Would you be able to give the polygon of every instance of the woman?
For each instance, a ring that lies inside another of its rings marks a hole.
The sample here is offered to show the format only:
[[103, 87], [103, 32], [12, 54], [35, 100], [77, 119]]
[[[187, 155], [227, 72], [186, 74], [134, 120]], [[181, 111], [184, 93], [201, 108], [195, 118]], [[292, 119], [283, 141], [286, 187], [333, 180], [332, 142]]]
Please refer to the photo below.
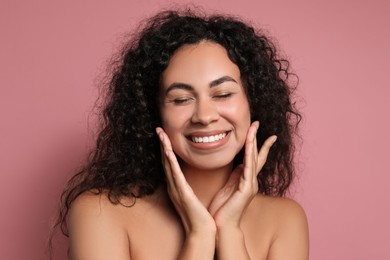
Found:
[[103, 126], [89, 164], [71, 180], [63, 195], [63, 204], [59, 220], [65, 234], [70, 236], [70, 259], [285, 259], [308, 259], [308, 235], [305, 215], [300, 206], [291, 200], [283, 198], [293, 178], [293, 135], [300, 118], [291, 101], [291, 89], [288, 84], [288, 62], [278, 58], [274, 46], [266, 37], [237, 19], [219, 16], [205, 17], [193, 13], [168, 11], [161, 13], [150, 19], [138, 35], [124, 49], [115, 69], [109, 86]]

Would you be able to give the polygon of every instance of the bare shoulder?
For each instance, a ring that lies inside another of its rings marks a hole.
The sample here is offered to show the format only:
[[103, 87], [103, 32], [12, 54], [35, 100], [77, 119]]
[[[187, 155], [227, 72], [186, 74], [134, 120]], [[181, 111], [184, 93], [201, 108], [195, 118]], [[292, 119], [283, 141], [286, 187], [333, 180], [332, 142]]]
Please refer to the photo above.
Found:
[[[68, 223], [71, 259], [76, 260], [81, 259], [85, 260], [116, 259], [120, 260], [137, 259], [163, 259], [157, 254], [163, 252], [170, 256], [165, 259], [174, 259], [179, 249], [177, 247], [181, 245], [181, 227], [174, 212], [169, 205], [163, 193], [157, 190], [154, 194], [140, 198], [135, 199], [129, 198], [121, 198], [121, 203], [115, 204], [111, 202], [106, 194], [97, 195], [90, 192], [83, 193], [72, 204], [69, 214]], [[160, 237], [164, 237], [163, 241]], [[150, 250], [152, 248], [157, 250]]]
[[256, 197], [256, 203], [263, 214], [267, 215], [267, 219], [273, 219], [269, 222], [273, 224], [273, 236], [269, 251], [268, 258], [266, 258], [272, 260], [283, 259], [308, 259], [309, 238], [308, 231], [308, 227], [306, 215], [303, 209], [296, 201], [287, 198], [271, 197], [260, 195]]
[[274, 215], [272, 216], [283, 223], [293, 221], [306, 221], [306, 215], [303, 209], [300, 204], [293, 200], [288, 198], [278, 197], [273, 197], [261, 195], [257, 195], [256, 198], [256, 203], [258, 207], [262, 207], [259, 209], [268, 214]]
[[124, 226], [123, 214], [122, 213], [124, 206], [118, 204], [116, 205], [110, 202], [106, 194], [97, 195], [87, 192], [80, 195], [72, 204], [68, 218], [68, 224], [70, 248], [70, 255], [71, 259], [125, 259], [130, 259], [128, 238], [126, 230]]
[[124, 208], [129, 207], [135, 205], [135, 200], [130, 198], [126, 199], [122, 199], [120, 203], [115, 204], [110, 201], [106, 193], [97, 194], [90, 192], [85, 192], [77, 197], [75, 201], [72, 204], [70, 210], [70, 220], [72, 220], [74, 216], [77, 220], [89, 217], [93, 217], [96, 221], [107, 220], [113, 220], [121, 216], [121, 212]]

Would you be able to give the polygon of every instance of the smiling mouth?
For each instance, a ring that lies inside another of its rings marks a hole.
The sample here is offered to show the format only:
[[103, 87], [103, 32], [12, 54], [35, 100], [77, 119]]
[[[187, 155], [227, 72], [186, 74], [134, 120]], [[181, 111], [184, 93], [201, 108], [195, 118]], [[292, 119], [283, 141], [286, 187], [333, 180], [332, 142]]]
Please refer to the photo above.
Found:
[[226, 131], [228, 132], [217, 134], [218, 135], [214, 135], [199, 137], [189, 137], [190, 140], [195, 143], [211, 143], [216, 142], [222, 139], [226, 138], [230, 131]]

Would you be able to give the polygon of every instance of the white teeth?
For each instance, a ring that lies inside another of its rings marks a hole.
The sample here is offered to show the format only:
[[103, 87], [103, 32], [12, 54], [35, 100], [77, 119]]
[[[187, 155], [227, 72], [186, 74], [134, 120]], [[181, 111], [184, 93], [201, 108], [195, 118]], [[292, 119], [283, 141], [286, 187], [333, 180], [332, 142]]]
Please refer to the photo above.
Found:
[[226, 133], [222, 133], [217, 135], [212, 136], [200, 137], [193, 137], [191, 138], [193, 142], [198, 143], [209, 143], [217, 141], [222, 139], [226, 137]]

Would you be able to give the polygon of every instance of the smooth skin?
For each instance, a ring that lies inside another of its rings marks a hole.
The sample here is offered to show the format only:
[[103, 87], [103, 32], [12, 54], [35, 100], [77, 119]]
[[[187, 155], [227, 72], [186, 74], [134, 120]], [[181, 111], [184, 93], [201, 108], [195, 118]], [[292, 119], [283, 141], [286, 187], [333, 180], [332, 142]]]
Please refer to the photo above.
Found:
[[[277, 138], [273, 136], [269, 137], [258, 151], [256, 143], [256, 132], [262, 130], [258, 121], [250, 123], [249, 106], [241, 81], [239, 69], [228, 57], [225, 49], [220, 45], [206, 41], [195, 45], [185, 45], [176, 52], [162, 76], [160, 109], [163, 125], [155, 130], [161, 142], [162, 160], [166, 177], [166, 185], [161, 186], [153, 195], [140, 199], [122, 198], [122, 204], [114, 205], [108, 201], [106, 194], [96, 195], [85, 193], [78, 197], [71, 207], [68, 224], [70, 237], [70, 256], [72, 260], [129, 259], [215, 259], [236, 259], [301, 260], [308, 259], [308, 231], [305, 213], [299, 205], [290, 199], [269, 197], [259, 194], [257, 177], [266, 161], [268, 153]], [[194, 138], [214, 135], [227, 132], [225, 137], [219, 140], [207, 143], [195, 143]], [[243, 146], [245, 150], [243, 163], [234, 169], [232, 167], [233, 158]]]
[[259, 153], [257, 153], [256, 142], [256, 133], [259, 126], [259, 122], [254, 122], [249, 129], [245, 146], [245, 151], [244, 164], [237, 167], [231, 174], [226, 184], [215, 196], [207, 210], [198, 199], [191, 188], [186, 181], [172, 148], [168, 137], [161, 128], [156, 129], [163, 146], [164, 155], [163, 162], [168, 183], [168, 193], [176, 209], [180, 216], [184, 226], [187, 238], [186, 242], [192, 244], [184, 246], [179, 259], [213, 259], [214, 255], [214, 248], [217, 247], [217, 254], [220, 259], [251, 259], [245, 245], [244, 238], [240, 225], [242, 216], [249, 204], [257, 193], [258, 189], [257, 174], [265, 163], [270, 148], [276, 140], [276, 135], [267, 139]]

